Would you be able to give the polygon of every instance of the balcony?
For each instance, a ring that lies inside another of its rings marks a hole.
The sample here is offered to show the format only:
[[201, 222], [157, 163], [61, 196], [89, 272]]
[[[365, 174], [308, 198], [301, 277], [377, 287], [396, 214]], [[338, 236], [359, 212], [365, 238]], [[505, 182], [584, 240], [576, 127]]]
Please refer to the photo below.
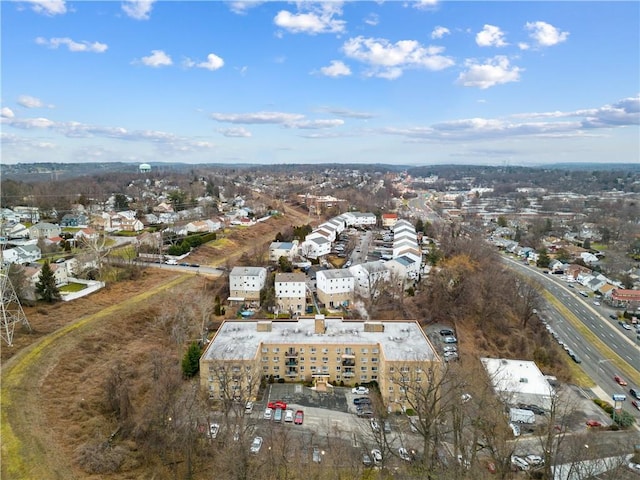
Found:
[[285, 352], [284, 356], [286, 357], [284, 358], [294, 358], [298, 356], [298, 352], [296, 351], [291, 350], [286, 352]]
[[289, 359], [285, 361], [285, 366], [298, 366], [298, 360], [296, 359]]
[[290, 369], [286, 371], [285, 375], [288, 377], [296, 377], [298, 374], [297, 369]]
[[344, 367], [354, 367], [356, 362], [355, 363], [355, 358], [344, 358], [343, 356], [341, 364]]
[[353, 377], [355, 376], [355, 373], [350, 371], [349, 371], [341, 373], [343, 374], [341, 375], [346, 378]]

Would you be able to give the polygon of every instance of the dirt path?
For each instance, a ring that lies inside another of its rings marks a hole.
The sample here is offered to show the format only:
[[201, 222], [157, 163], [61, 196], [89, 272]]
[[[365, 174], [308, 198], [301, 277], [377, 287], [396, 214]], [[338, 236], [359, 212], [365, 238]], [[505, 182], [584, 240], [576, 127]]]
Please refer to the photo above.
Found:
[[[59, 431], [74, 421], [64, 416], [73, 416], [77, 410], [66, 408], [80, 396], [84, 387], [82, 377], [86, 372], [78, 365], [77, 373], [67, 367], [83, 360], [80, 351], [86, 350], [87, 340], [111, 329], [123, 328], [123, 319], [142, 310], [150, 304], [162, 302], [168, 291], [180, 285], [183, 291], [193, 275], [153, 271], [140, 280], [115, 285], [77, 301], [30, 309], [26, 314], [34, 330], [33, 334], [16, 334], [13, 348], [5, 347], [1, 354], [2, 360], [0, 401], [1, 475], [1, 479], [51, 479], [100, 478], [79, 472], [73, 461], [73, 445], [69, 444], [69, 435], [64, 435]], [[220, 249], [202, 249], [194, 257], [202, 256], [201, 264], [220, 265], [273, 240], [275, 234], [291, 226], [302, 225], [308, 221], [306, 214], [288, 206], [285, 215], [243, 230], [234, 230]], [[123, 342], [135, 342], [130, 337], [109, 331], [119, 344], [111, 345], [114, 354], [126, 355], [127, 345]], [[52, 401], [46, 394], [57, 382], [66, 393]], [[52, 408], [59, 418], [54, 419]]]
[[180, 275], [93, 314], [78, 319], [48, 335], [18, 353], [4, 364], [2, 368], [1, 428], [2, 446], [2, 479], [43, 479], [47, 478], [64, 479], [77, 478], [69, 460], [56, 449], [56, 441], [52, 432], [48, 427], [41, 408], [40, 387], [51, 369], [57, 364], [64, 361], [64, 355], [71, 351], [96, 324], [113, 316], [134, 310], [157, 295], [180, 284], [192, 276]]

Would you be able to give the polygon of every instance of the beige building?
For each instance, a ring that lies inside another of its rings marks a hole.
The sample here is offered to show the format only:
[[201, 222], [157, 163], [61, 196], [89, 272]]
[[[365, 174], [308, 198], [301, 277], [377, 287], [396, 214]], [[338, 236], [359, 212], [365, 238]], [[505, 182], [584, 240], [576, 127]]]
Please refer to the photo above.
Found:
[[298, 272], [296, 273], [277, 273], [275, 279], [275, 294], [278, 311], [283, 313], [300, 314], [304, 313], [306, 306], [306, 274]]
[[348, 306], [354, 301], [355, 291], [355, 278], [349, 269], [330, 269], [318, 271], [316, 275], [316, 286], [318, 298], [320, 302], [330, 308], [338, 308], [342, 306]]
[[232, 398], [243, 401], [256, 395], [260, 377], [271, 376], [293, 382], [313, 381], [316, 388], [321, 390], [337, 384], [353, 385], [374, 382], [378, 382], [383, 402], [394, 411], [406, 405], [406, 389], [401, 385], [411, 382], [413, 386], [427, 380], [426, 370], [442, 362], [417, 321], [357, 321], [318, 316], [291, 320], [260, 320], [224, 321], [200, 359], [200, 381], [202, 388], [208, 391], [211, 399], [221, 400]]
[[267, 273], [267, 269], [263, 267], [251, 267], [239, 266], [233, 268], [229, 275], [229, 282], [230, 294], [229, 301], [244, 302], [259, 305], [260, 299], [260, 293], [266, 283]]

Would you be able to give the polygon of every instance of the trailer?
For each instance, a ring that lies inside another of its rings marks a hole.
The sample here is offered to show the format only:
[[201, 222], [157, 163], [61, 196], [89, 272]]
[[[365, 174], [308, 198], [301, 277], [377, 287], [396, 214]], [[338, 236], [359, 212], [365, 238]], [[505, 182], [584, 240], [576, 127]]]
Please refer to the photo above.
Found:
[[509, 413], [511, 423], [512, 422], [531, 424], [535, 423], [535, 413], [530, 410], [515, 408], [510, 408]]

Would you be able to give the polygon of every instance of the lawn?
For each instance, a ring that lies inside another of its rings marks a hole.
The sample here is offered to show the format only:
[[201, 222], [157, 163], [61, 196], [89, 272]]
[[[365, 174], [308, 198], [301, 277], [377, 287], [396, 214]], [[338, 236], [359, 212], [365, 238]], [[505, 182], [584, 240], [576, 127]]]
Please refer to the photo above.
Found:
[[71, 293], [80, 291], [86, 288], [86, 284], [76, 283], [69, 283], [69, 284], [59, 287], [59, 291], [62, 293]]

